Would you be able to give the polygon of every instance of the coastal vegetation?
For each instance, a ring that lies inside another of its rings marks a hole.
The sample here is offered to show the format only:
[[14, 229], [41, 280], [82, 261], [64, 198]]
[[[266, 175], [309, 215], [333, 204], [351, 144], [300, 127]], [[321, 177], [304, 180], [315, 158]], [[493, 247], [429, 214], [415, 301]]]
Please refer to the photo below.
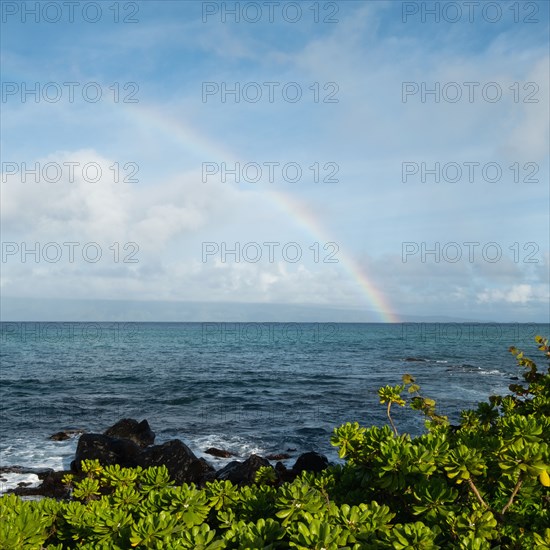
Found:
[[[0, 548], [7, 550], [34, 549], [163, 549], [168, 550], [265, 549], [459, 549], [464, 550], [509, 549], [550, 550], [550, 347], [547, 339], [536, 336], [536, 344], [546, 365], [543, 369], [517, 349], [509, 348], [522, 371], [522, 379], [510, 386], [510, 395], [495, 395], [473, 409], [462, 411], [460, 425], [451, 425], [446, 417], [438, 413], [436, 401], [424, 396], [414, 377], [406, 373], [402, 384], [379, 389], [380, 402], [386, 409], [389, 425], [364, 427], [352, 422], [336, 428], [331, 440], [345, 464], [331, 466], [320, 473], [304, 472], [292, 482], [281, 482], [272, 467], [259, 468], [254, 484], [239, 486], [218, 479], [199, 487], [193, 484], [175, 485], [164, 466], [143, 469], [101, 465], [98, 461], [84, 461], [81, 476], [66, 475], [64, 482], [71, 490], [70, 500], [25, 501], [14, 495], [0, 497]], [[425, 416], [426, 432], [416, 438], [401, 432], [392, 415], [392, 407], [408, 407]]]

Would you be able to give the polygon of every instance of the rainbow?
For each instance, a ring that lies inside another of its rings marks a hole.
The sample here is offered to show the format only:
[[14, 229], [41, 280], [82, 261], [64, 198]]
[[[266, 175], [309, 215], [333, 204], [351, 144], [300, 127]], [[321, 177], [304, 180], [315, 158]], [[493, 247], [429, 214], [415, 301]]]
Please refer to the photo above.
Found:
[[[195, 155], [201, 162], [205, 161], [205, 155], [209, 155], [208, 160], [214, 160], [218, 162], [239, 162], [239, 156], [227, 148], [222, 146], [188, 123], [182, 122], [181, 118], [171, 115], [153, 107], [137, 103], [126, 110], [129, 124], [136, 124], [149, 132], [154, 129], [162, 132], [182, 146], [189, 152]], [[338, 265], [342, 266], [352, 280], [357, 284], [367, 301], [368, 306], [378, 315], [380, 322], [389, 323], [399, 323], [400, 319], [393, 309], [383, 291], [375, 285], [365, 266], [359, 264], [355, 258], [340, 247], [337, 257], [339, 261]], [[318, 241], [325, 242], [334, 241], [316, 215], [296, 198], [287, 193], [276, 191], [268, 191], [269, 196], [285, 214], [289, 216]]]
[[[369, 305], [374, 308], [381, 321], [387, 323], [399, 323], [400, 319], [395, 313], [384, 293], [376, 287], [364, 266], [360, 265], [355, 258], [340, 245], [337, 255], [338, 262], [361, 289]], [[291, 215], [293, 219], [298, 220], [301, 226], [317, 240], [324, 242], [330, 242], [335, 240], [321, 224], [318, 217], [309, 208], [294, 197], [287, 193], [271, 191], [270, 194], [286, 213]]]

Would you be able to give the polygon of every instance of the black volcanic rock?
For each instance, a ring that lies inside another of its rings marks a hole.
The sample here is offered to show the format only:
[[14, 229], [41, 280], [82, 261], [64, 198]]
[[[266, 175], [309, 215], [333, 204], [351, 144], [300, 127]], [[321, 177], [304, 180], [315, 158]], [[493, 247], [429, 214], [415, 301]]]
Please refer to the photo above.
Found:
[[291, 469], [298, 473], [304, 471], [320, 472], [328, 467], [328, 461], [327, 457], [316, 452], [313, 451], [301, 454]]
[[291, 469], [287, 469], [283, 463], [279, 461], [275, 464], [275, 469], [280, 483], [291, 482], [297, 477], [297, 473]]
[[287, 453], [279, 453], [275, 454], [271, 454], [266, 456], [266, 458], [270, 461], [276, 461], [285, 460], [291, 458], [291, 457], [292, 456]]
[[140, 466], [144, 468], [165, 465], [173, 481], [178, 484], [187, 483], [195, 483], [200, 484], [214, 476], [214, 470], [204, 459], [200, 459], [180, 440], [171, 440], [161, 445], [151, 446], [144, 449], [131, 440], [111, 437], [103, 434], [83, 434], [78, 443], [75, 459], [71, 464], [71, 469], [76, 472], [82, 472], [81, 464], [83, 460], [92, 459], [97, 459], [102, 466], [117, 464], [123, 467], [133, 467]]
[[155, 439], [155, 434], [151, 429], [147, 420], [144, 420], [140, 422], [134, 419], [125, 418], [119, 421], [104, 432], [104, 435], [120, 439], [124, 439], [132, 441], [142, 448], [153, 444]]
[[[123, 419], [107, 429], [103, 434], [83, 434], [79, 439], [75, 456], [75, 460], [71, 463], [71, 470], [81, 472], [81, 461], [97, 459], [104, 466], [115, 464], [125, 467], [134, 467], [139, 464], [138, 459], [141, 450], [154, 442], [155, 436], [146, 420], [139, 422], [134, 419]], [[64, 432], [58, 432], [55, 436]]]
[[83, 430], [64, 430], [55, 433], [51, 435], [48, 439], [55, 441], [62, 441], [70, 439], [75, 436], [83, 433]]
[[19, 496], [33, 497], [38, 496], [59, 499], [68, 499], [70, 495], [68, 487], [62, 483], [63, 476], [71, 472], [63, 471], [50, 471], [43, 477], [39, 476], [43, 483], [38, 487], [18, 487], [8, 491], [8, 493], [12, 493]]
[[203, 451], [206, 453], [219, 458], [229, 458], [233, 456], [236, 456], [232, 453], [226, 450], [214, 448], [215, 447], [211, 447]]
[[74, 461], [71, 464], [71, 469], [77, 472], [81, 472], [81, 464], [83, 460], [92, 460], [97, 459], [102, 466], [112, 465], [117, 464], [123, 467], [136, 467], [138, 464], [138, 457], [142, 449], [135, 442], [125, 439], [120, 439], [101, 434], [83, 434], [79, 439]]
[[235, 484], [241, 485], [248, 484], [252, 484], [254, 481], [256, 473], [261, 466], [271, 466], [268, 460], [257, 455], [253, 454], [248, 459], [243, 462], [233, 461], [228, 464], [216, 473], [216, 479], [228, 480]]
[[200, 484], [206, 479], [213, 477], [214, 470], [204, 459], [200, 459], [181, 441], [177, 439], [166, 442], [161, 445], [150, 447], [142, 451], [139, 457], [139, 465], [144, 468], [165, 465], [170, 473], [170, 477], [178, 484], [187, 483], [195, 483]]

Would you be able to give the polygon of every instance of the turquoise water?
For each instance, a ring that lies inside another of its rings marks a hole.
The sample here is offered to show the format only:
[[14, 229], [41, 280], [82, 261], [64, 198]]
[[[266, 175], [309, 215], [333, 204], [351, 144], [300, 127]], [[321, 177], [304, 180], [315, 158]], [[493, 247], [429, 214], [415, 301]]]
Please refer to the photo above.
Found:
[[[414, 375], [426, 395], [437, 399], [440, 411], [457, 421], [460, 410], [487, 398], [491, 393], [503, 393], [519, 370], [507, 348], [512, 345], [525, 349], [528, 355], [536, 358], [535, 334], [549, 335], [549, 325], [523, 324], [437, 324], [228, 323], [1, 323], [1, 376], [0, 457], [2, 465], [66, 467], [74, 450], [75, 441], [51, 442], [46, 437], [57, 431], [70, 428], [101, 431], [122, 417], [147, 418], [160, 441], [178, 436], [199, 454], [210, 445], [230, 449], [242, 457], [251, 452], [266, 453], [315, 449], [334, 457], [329, 441], [333, 427], [347, 421], [381, 425], [386, 421], [385, 410], [378, 402], [376, 390], [382, 385], [399, 383], [404, 372]], [[421, 433], [424, 420], [415, 411], [397, 410], [394, 417], [401, 430]]]

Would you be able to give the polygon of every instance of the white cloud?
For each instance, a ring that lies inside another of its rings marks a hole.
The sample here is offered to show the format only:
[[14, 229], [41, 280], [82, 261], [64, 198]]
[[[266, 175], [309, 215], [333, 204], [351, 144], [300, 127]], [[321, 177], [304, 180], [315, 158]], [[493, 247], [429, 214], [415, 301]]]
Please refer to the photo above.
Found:
[[547, 304], [550, 297], [550, 293], [547, 286], [541, 285], [536, 286], [528, 284], [518, 284], [506, 289], [487, 289], [477, 295], [478, 302], [483, 303], [497, 303], [504, 302], [514, 304], [526, 304], [532, 302], [537, 302], [543, 304]]

